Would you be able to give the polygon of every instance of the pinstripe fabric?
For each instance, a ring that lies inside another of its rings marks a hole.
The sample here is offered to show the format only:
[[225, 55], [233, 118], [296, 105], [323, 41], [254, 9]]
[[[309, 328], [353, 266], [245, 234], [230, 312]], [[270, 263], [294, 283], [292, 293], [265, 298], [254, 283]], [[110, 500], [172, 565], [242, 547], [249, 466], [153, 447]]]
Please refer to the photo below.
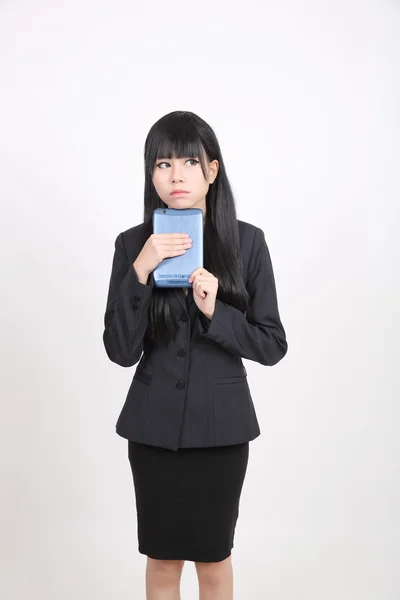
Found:
[[103, 343], [110, 360], [124, 367], [138, 364], [116, 425], [116, 432], [126, 439], [174, 450], [185, 447], [221, 446], [242, 443], [254, 439], [261, 434], [242, 358], [272, 366], [281, 360], [287, 352], [286, 334], [280, 319], [272, 263], [263, 231], [254, 225], [238, 220], [246, 286], [252, 299], [247, 314], [217, 299], [212, 320], [207, 319], [195, 304], [191, 287], [186, 297], [182, 289], [175, 289], [170, 313], [177, 325], [177, 332], [165, 348], [147, 336], [148, 312], [153, 287], [140, 282], [132, 265], [144, 243], [142, 223], [117, 235], [104, 321]]

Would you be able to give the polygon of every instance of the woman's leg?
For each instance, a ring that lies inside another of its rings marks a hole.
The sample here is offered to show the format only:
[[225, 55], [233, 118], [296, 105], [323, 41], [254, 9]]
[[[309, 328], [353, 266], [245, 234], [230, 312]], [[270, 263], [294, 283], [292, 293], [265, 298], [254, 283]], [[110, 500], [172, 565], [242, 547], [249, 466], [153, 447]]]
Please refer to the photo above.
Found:
[[160, 560], [147, 557], [146, 574], [146, 600], [181, 600], [180, 589], [180, 582], [185, 560]]
[[199, 583], [199, 600], [233, 600], [233, 572], [231, 555], [223, 561], [217, 562], [195, 562], [196, 569]]

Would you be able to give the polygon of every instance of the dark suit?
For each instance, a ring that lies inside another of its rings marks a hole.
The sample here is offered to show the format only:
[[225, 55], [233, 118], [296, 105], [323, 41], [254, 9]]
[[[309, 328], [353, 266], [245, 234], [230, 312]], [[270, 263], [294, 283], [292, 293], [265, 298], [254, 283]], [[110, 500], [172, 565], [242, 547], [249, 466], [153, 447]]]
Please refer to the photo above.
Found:
[[273, 270], [263, 230], [251, 224], [238, 220], [246, 287], [252, 300], [246, 315], [236, 308], [217, 299], [212, 320], [207, 319], [196, 306], [191, 287], [186, 298], [182, 288], [175, 288], [171, 304], [171, 316], [179, 326], [176, 336], [164, 347], [146, 335], [148, 320], [147, 314], [153, 286], [139, 282], [133, 263], [143, 247], [143, 223], [120, 233], [115, 240], [115, 249], [104, 321], [103, 341], [109, 359], [125, 368], [139, 362], [116, 425], [116, 432], [122, 437], [138, 442], [174, 450], [184, 447], [224, 446], [252, 440], [261, 435], [242, 358], [271, 366], [280, 361], [287, 352], [286, 336], [279, 315]]

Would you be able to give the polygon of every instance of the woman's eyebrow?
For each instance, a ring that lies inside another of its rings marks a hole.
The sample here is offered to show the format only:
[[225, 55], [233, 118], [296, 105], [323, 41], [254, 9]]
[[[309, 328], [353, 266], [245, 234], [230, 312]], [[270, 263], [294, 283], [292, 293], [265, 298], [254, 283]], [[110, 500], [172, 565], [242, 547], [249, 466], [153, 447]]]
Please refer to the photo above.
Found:
[[[197, 156], [197, 155], [193, 154], [195, 155], [190, 155], [177, 158], [175, 157], [176, 160], [180, 160], [184, 159], [193, 158]], [[160, 157], [155, 160], [163, 160], [168, 161], [173, 160], [173, 158]]]

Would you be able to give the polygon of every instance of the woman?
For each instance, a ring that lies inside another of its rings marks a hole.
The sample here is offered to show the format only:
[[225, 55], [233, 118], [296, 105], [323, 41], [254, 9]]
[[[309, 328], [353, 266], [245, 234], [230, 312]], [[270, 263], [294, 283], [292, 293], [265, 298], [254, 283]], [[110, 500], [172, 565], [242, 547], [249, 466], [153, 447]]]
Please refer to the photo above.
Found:
[[[279, 315], [272, 264], [262, 229], [237, 219], [234, 200], [215, 133], [205, 121], [191, 112], [175, 111], [159, 119], [150, 129], [145, 144], [144, 221], [117, 235], [104, 322], [103, 342], [109, 359], [124, 367], [138, 364], [116, 426], [117, 433], [128, 440], [128, 453], [135, 490], [139, 552], [147, 555], [146, 580], [147, 600], [180, 599], [180, 580], [185, 559], [195, 562], [202, 600], [230, 600], [234, 594], [231, 555], [242, 487], [247, 467], [250, 441], [261, 435], [242, 358], [271, 366], [281, 360], [287, 352], [286, 336]], [[194, 270], [189, 279], [193, 287], [172, 289], [155, 287], [152, 272], [163, 259], [183, 254], [191, 247], [191, 239], [185, 234], [152, 234], [152, 213], [158, 207], [200, 208], [204, 215], [204, 266]]]

